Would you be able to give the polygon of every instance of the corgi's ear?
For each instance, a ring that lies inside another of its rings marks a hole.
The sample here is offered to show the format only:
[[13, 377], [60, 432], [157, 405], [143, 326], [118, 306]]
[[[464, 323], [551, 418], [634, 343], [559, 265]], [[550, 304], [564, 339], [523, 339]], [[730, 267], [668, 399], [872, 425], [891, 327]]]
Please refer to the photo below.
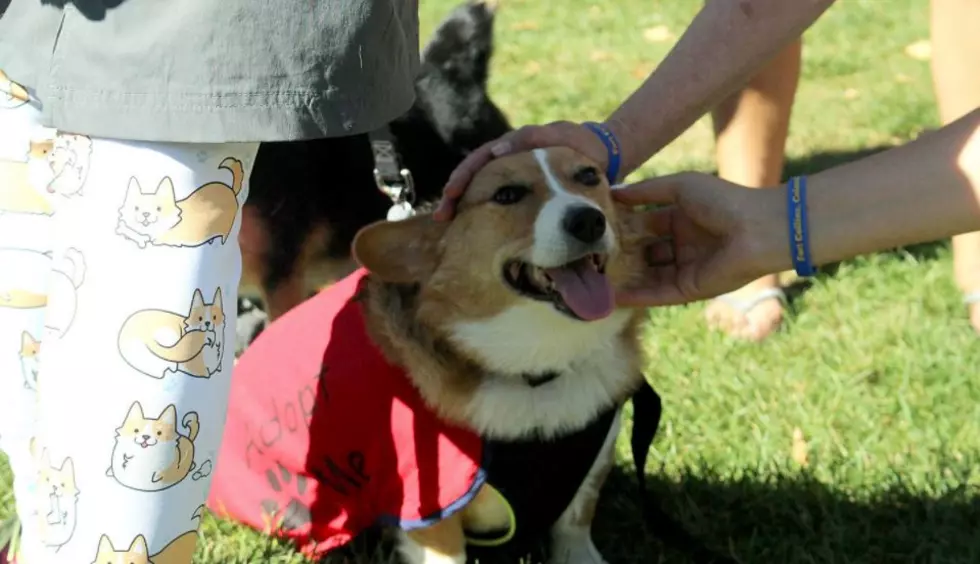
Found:
[[140, 555], [148, 555], [148, 550], [147, 543], [145, 537], [140, 533], [133, 541], [128, 550], [128, 552]]
[[174, 186], [170, 177], [164, 177], [158, 185], [155, 194], [156, 196], [167, 201], [176, 201]]
[[26, 351], [34, 348], [37, 342], [27, 331], [22, 331], [22, 351]]
[[74, 466], [72, 458], [67, 457], [61, 467], [60, 470], [61, 473], [74, 477]]
[[192, 300], [191, 309], [200, 308], [204, 306], [204, 302], [203, 295], [200, 289], [196, 289], [193, 295]]
[[397, 221], [379, 221], [360, 230], [353, 241], [352, 248], [355, 260], [366, 269], [388, 282], [400, 283], [421, 282], [428, 278], [437, 266], [440, 257], [442, 239], [449, 222], [435, 222], [428, 213]]
[[221, 289], [219, 286], [216, 290], [212, 300], [212, 305], [219, 309], [223, 309], [222, 306], [222, 302]]
[[114, 553], [115, 549], [107, 535], [103, 534], [100, 538], [98, 548], [98, 556], [108, 556]]
[[126, 196], [126, 200], [129, 200], [138, 196], [142, 194], [142, 190], [140, 185], [138, 181], [135, 177], [131, 177], [128, 184]]
[[170, 426], [176, 427], [177, 418], [176, 409], [174, 404], [170, 404], [164, 409], [159, 418], [159, 421]]
[[145, 419], [143, 410], [139, 402], [137, 401], [132, 404], [132, 405], [128, 412], [125, 420], [126, 422]]

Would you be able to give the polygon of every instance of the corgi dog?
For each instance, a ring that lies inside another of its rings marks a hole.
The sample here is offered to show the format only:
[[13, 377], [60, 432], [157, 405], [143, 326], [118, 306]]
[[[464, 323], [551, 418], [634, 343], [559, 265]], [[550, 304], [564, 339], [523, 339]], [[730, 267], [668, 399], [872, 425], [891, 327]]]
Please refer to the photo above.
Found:
[[[595, 163], [569, 149], [552, 147], [493, 160], [473, 178], [452, 222], [438, 224], [425, 214], [401, 221], [376, 223], [359, 232], [353, 243], [354, 258], [370, 272], [364, 300], [367, 329], [387, 358], [403, 367], [423, 398], [441, 416], [496, 440], [520, 440], [528, 437], [555, 438], [582, 430], [606, 410], [617, 410], [605, 439], [580, 488], [551, 528], [551, 554], [561, 562], [600, 564], [602, 560], [590, 537], [590, 522], [604, 478], [612, 466], [620, 407], [643, 382], [639, 333], [642, 311], [616, 308], [614, 290], [635, 282], [644, 270], [642, 231], [630, 209], [613, 204], [609, 183]], [[400, 533], [399, 551], [409, 563], [465, 562], [466, 531], [507, 529], [508, 523], [500, 495], [477, 495], [465, 509], [431, 526]], [[543, 385], [529, 386], [529, 376], [550, 375]]]
[[86, 269], [86, 265], [84, 257], [78, 249], [68, 248], [57, 263], [52, 267], [48, 290], [49, 296], [45, 317], [44, 338], [61, 339], [71, 327], [77, 311], [78, 299], [77, 293], [84, 280]]
[[[195, 549], [198, 535], [194, 529], [178, 536], [158, 552], [150, 555], [146, 538], [141, 534], [136, 536], [126, 550], [117, 550], [107, 535], [103, 534], [100, 538], [96, 555], [91, 564], [187, 564], [191, 562]], [[200, 519], [204, 506], [200, 506], [193, 514], [193, 518]]]
[[37, 380], [40, 364], [41, 343], [35, 339], [29, 332], [25, 331], [22, 334], [22, 339], [20, 351], [20, 359], [25, 388], [37, 391]]
[[50, 216], [54, 211], [50, 203], [41, 193], [42, 187], [46, 182], [43, 168], [47, 167], [47, 157], [54, 147], [53, 139], [36, 139], [30, 141], [27, 147], [26, 160], [11, 160], [0, 158], [0, 184], [3, 188], [0, 192], [0, 213], [15, 213]]
[[79, 196], [88, 174], [90, 160], [92, 149], [92, 142], [89, 137], [75, 134], [58, 133], [53, 140], [32, 146], [31, 157], [28, 161], [32, 185], [48, 194], [56, 194], [63, 197]]
[[18, 83], [14, 82], [0, 69], [0, 110], [8, 110], [17, 108], [24, 105], [30, 101], [30, 96], [26, 89]]
[[155, 309], [137, 311], [124, 322], [118, 337], [118, 345], [121, 356], [131, 366], [142, 373], [155, 378], [163, 378], [169, 373], [182, 373], [193, 377], [208, 378], [220, 371], [224, 355], [225, 317], [221, 292], [219, 287], [215, 292], [210, 303], [205, 303], [201, 289], [195, 290], [189, 311], [186, 315]]
[[223, 245], [230, 234], [239, 206], [238, 198], [245, 175], [243, 165], [239, 160], [228, 157], [220, 163], [219, 167], [232, 173], [232, 184], [228, 185], [221, 182], [213, 182], [202, 185], [185, 198], [177, 200], [173, 183], [169, 177], [164, 177], [152, 192], [144, 191], [135, 177], [131, 177], [123, 203], [118, 210], [119, 218], [116, 232], [144, 249], [148, 245], [179, 247], [196, 247], [219, 239]]
[[199, 431], [199, 418], [197, 412], [187, 412], [180, 423], [187, 432], [182, 435], [178, 429], [176, 407], [172, 404], [167, 406], [157, 418], [147, 418], [140, 403], [134, 402], [120, 427], [116, 429], [116, 440], [112, 455], [111, 465], [105, 474], [124, 486], [136, 490], [149, 492], [165, 490], [183, 481], [194, 468], [195, 441]]
[[50, 253], [44, 253], [26, 249], [10, 248], [0, 248], [0, 265], [4, 266], [0, 271], [0, 308], [29, 309], [45, 307], [48, 302], [48, 274], [51, 269], [51, 258]]
[[43, 449], [38, 460], [38, 477], [36, 486], [37, 504], [37, 520], [42, 542], [48, 547], [59, 548], [71, 539], [77, 523], [77, 499], [80, 492], [75, 479], [74, 464], [70, 457], [66, 458], [58, 468], [51, 464], [47, 449]]
[[96, 556], [91, 564], [185, 564], [191, 562], [195, 549], [198, 536], [196, 531], [188, 531], [175, 539], [156, 554], [150, 555], [145, 537], [141, 534], [136, 537], [126, 550], [116, 550], [108, 537], [104, 534], [100, 539]]

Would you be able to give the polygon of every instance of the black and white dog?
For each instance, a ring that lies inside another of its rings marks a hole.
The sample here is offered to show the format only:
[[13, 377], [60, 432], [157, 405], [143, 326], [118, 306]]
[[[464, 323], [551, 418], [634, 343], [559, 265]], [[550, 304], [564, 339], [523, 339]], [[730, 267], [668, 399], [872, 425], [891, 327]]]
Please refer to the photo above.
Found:
[[[450, 173], [471, 150], [510, 131], [510, 123], [488, 95], [487, 82], [493, 47], [494, 8], [483, 2], [471, 2], [458, 6], [440, 25], [422, 53], [422, 65], [416, 81], [416, 101], [409, 111], [379, 131], [362, 135], [309, 141], [262, 143], [253, 169], [249, 199], [244, 208], [241, 238], [243, 265], [240, 341], [249, 342], [266, 318], [276, 318], [325, 285], [345, 275], [354, 268], [350, 255], [351, 240], [360, 228], [385, 217], [394, 199], [417, 204], [437, 200]], [[254, 297], [264, 302], [260, 312]]]

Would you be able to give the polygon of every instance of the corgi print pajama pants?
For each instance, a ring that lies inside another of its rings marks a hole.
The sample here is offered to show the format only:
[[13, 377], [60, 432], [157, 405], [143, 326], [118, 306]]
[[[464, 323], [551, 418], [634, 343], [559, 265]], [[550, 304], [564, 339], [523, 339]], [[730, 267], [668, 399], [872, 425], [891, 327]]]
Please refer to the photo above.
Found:
[[0, 445], [13, 471], [17, 513], [23, 525], [17, 564], [83, 564], [97, 561], [190, 563], [223, 429], [234, 354], [236, 303], [241, 261], [237, 238], [257, 143], [212, 145], [116, 141], [52, 130], [39, 126], [40, 101], [0, 72]]

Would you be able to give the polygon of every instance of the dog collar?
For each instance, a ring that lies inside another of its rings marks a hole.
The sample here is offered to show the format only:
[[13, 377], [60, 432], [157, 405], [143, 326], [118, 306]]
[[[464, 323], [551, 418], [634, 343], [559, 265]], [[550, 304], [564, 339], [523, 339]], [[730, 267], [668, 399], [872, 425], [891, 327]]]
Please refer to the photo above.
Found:
[[522, 377], [529, 387], [535, 388], [548, 383], [558, 378], [561, 374], [555, 371], [551, 371], [547, 372], [534, 374], [524, 373]]

